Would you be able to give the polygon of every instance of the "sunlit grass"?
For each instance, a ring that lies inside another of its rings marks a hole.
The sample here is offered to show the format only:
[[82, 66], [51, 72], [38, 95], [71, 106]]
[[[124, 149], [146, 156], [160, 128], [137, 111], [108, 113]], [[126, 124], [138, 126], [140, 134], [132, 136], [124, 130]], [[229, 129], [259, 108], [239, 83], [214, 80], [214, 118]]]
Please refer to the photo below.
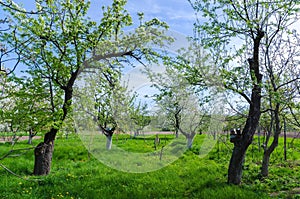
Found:
[[[101, 163], [89, 153], [77, 136], [73, 136], [68, 139], [60, 139], [56, 140], [51, 175], [39, 177], [31, 176], [33, 168], [33, 149], [19, 157], [12, 157], [6, 158], [0, 162], [19, 175], [30, 180], [24, 180], [10, 174], [1, 167], [0, 172], [0, 198], [269, 198], [271, 194], [276, 198], [299, 198], [298, 194], [291, 191], [299, 186], [300, 173], [299, 164], [299, 152], [300, 144], [299, 140], [294, 141], [294, 149], [288, 151], [288, 163], [282, 160], [283, 152], [281, 144], [273, 154], [270, 168], [270, 177], [265, 179], [259, 177], [260, 164], [263, 152], [258, 150], [257, 140], [255, 139], [247, 154], [244, 170], [243, 185], [239, 186], [226, 185], [227, 168], [231, 152], [232, 145], [224, 139], [216, 144], [211, 152], [203, 158], [198, 157], [200, 146], [203, 141], [203, 136], [198, 135], [195, 139], [193, 148], [185, 153], [177, 160], [163, 169], [147, 173], [128, 173], [115, 170]], [[123, 149], [142, 152], [148, 152], [155, 151], [153, 144], [154, 137], [150, 136], [146, 139], [142, 137], [132, 138], [122, 134], [118, 139], [114, 138], [114, 143]], [[0, 157], [11, 149], [10, 143], [0, 144]], [[17, 144], [14, 148], [27, 148], [28, 146], [25, 141]], [[166, 135], [162, 143], [172, 141], [172, 135]], [[40, 141], [34, 140], [35, 145]]]

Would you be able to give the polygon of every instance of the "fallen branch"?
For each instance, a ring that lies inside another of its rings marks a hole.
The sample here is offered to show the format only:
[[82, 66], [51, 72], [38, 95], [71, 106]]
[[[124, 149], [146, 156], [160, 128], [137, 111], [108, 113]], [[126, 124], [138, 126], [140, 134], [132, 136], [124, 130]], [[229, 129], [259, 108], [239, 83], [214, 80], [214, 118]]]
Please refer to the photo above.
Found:
[[40, 179], [33, 179], [25, 178], [15, 173], [2, 164], [0, 162], [0, 166], [8, 172], [13, 175], [23, 180], [30, 181], [34, 181], [37, 182], [42, 180]]
[[26, 153], [30, 150], [35, 148], [36, 147], [31, 147], [29, 148], [19, 149], [11, 150], [6, 154], [0, 158], [0, 160], [2, 160], [7, 157], [8, 157], [13, 153], [17, 151], [22, 151], [26, 150], [27, 151], [18, 155], [16, 156], [18, 156], [22, 155]]

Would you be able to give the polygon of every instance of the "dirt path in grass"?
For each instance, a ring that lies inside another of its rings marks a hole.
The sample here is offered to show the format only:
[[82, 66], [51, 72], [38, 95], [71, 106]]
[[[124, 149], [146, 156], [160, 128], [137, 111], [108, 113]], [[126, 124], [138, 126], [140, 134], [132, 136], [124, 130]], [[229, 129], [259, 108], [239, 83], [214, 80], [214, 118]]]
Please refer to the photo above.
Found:
[[[154, 132], [144, 132], [145, 135], [149, 135], [162, 134], [174, 134], [176, 133], [167, 131], [159, 132], [161, 131], [158, 131]], [[288, 138], [300, 138], [300, 132], [287, 132], [287, 134], [286, 134]], [[282, 137], [284, 136], [283, 132], [279, 135]], [[226, 135], [227, 133], [225, 132], [224, 134], [224, 132], [221, 134]], [[259, 135], [264, 136], [264, 134], [262, 133]], [[143, 133], [138, 134], [141, 135], [143, 135]]]
[[[3, 137], [0, 137], [0, 143], [11, 142], [13, 137], [11, 136], [5, 137], [1, 136]], [[17, 141], [21, 141], [28, 140], [28, 136], [17, 136], [16, 139]], [[33, 139], [39, 139], [42, 137], [40, 136], [37, 136], [33, 137]]]

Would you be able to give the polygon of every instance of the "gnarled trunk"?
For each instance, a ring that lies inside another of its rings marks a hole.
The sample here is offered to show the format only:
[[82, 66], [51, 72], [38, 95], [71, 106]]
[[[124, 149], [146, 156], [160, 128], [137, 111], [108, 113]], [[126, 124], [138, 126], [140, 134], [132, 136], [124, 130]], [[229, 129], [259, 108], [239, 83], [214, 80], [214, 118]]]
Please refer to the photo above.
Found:
[[261, 112], [260, 111], [261, 98], [260, 93], [261, 93], [261, 89], [258, 85], [256, 86], [255, 86], [252, 92], [252, 97], [251, 99], [252, 103], [250, 107], [247, 120], [245, 126], [241, 135], [235, 135], [238, 136], [230, 141], [234, 143], [234, 148], [232, 154], [228, 170], [228, 181], [226, 181], [230, 184], [235, 184], [237, 185], [241, 183], [242, 173], [242, 169], [245, 158], [245, 155], [247, 150], [249, 146], [252, 142], [256, 129], [258, 125]]
[[34, 152], [35, 156], [34, 173], [34, 175], [48, 175], [50, 172], [51, 168], [52, 158], [54, 147], [54, 142], [47, 144], [43, 142], [36, 147]]
[[[64, 92], [64, 100], [62, 108], [62, 114], [60, 118], [53, 121], [57, 123], [56, 127], [52, 127], [49, 132], [45, 134], [44, 138], [44, 142], [41, 143], [36, 147], [34, 152], [35, 156], [34, 171], [34, 175], [48, 175], [50, 172], [52, 160], [52, 157], [54, 149], [54, 141], [57, 133], [63, 122], [71, 109], [70, 108], [72, 103], [73, 93], [73, 86], [77, 77], [80, 72], [80, 66], [77, 66], [77, 69], [73, 72], [71, 72], [71, 76], [68, 80], [67, 84], [65, 85], [61, 85], [60, 87]], [[53, 95], [53, 86], [51, 81], [49, 81], [50, 93], [51, 95], [50, 99], [53, 112], [54, 113], [55, 113], [55, 109]], [[54, 81], [59, 81], [56, 79], [54, 79]]]
[[47, 175], [50, 173], [51, 167], [52, 159], [54, 148], [54, 141], [58, 130], [53, 128], [49, 132], [45, 134], [44, 141], [45, 142], [42, 142], [35, 148], [34, 153], [35, 157], [34, 170], [33, 174], [36, 175]]
[[261, 40], [264, 36], [264, 32], [259, 29], [256, 36], [254, 39], [253, 54], [253, 58], [249, 59], [248, 60], [251, 77], [252, 82], [252, 86], [251, 99], [247, 98], [250, 106], [249, 109], [247, 120], [242, 133], [237, 139], [233, 141], [234, 147], [231, 158], [228, 170], [228, 183], [237, 185], [241, 183], [242, 175], [242, 169], [245, 158], [246, 152], [249, 146], [252, 142], [256, 129], [258, 125], [261, 113], [260, 109], [261, 103], [261, 91], [262, 75], [260, 74], [259, 61], [259, 49]]

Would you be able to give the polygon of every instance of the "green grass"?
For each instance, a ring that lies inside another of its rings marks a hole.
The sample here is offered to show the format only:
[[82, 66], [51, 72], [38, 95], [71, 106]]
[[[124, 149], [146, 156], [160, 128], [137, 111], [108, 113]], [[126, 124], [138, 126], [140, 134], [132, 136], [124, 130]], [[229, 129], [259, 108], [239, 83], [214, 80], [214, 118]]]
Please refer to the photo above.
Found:
[[[299, 194], [293, 193], [293, 189], [299, 187], [300, 172], [299, 163], [300, 140], [294, 141], [294, 149], [288, 152], [288, 162], [282, 161], [283, 153], [281, 145], [274, 151], [270, 167], [270, 177], [264, 179], [259, 176], [259, 172], [262, 153], [258, 151], [257, 140], [254, 140], [254, 144], [249, 148], [246, 159], [242, 186], [234, 186], [226, 184], [227, 167], [231, 153], [232, 144], [228, 142], [219, 142], [209, 154], [203, 158], [199, 158], [200, 145], [203, 141], [203, 136], [197, 136], [194, 142], [194, 147], [170, 165], [154, 172], [144, 173], [128, 173], [115, 170], [101, 163], [89, 153], [77, 136], [73, 136], [68, 139], [56, 139], [51, 175], [39, 177], [31, 176], [33, 168], [33, 149], [19, 157], [10, 157], [3, 159], [0, 163], [6, 166], [19, 175], [30, 180], [24, 180], [10, 174], [1, 167], [0, 172], [0, 198], [65, 198], [206, 198], [270, 198], [270, 194], [275, 198], [300, 198]], [[126, 135], [119, 135], [118, 142], [114, 136], [114, 141], [119, 147], [136, 152], [155, 152], [153, 142], [155, 136], [151, 137], [131, 139]], [[0, 144], [0, 157], [11, 149], [10, 143]], [[163, 135], [161, 145], [169, 143], [172, 139], [172, 135]], [[14, 148], [29, 148], [25, 141], [17, 144]], [[40, 141], [34, 140], [35, 145]]]

